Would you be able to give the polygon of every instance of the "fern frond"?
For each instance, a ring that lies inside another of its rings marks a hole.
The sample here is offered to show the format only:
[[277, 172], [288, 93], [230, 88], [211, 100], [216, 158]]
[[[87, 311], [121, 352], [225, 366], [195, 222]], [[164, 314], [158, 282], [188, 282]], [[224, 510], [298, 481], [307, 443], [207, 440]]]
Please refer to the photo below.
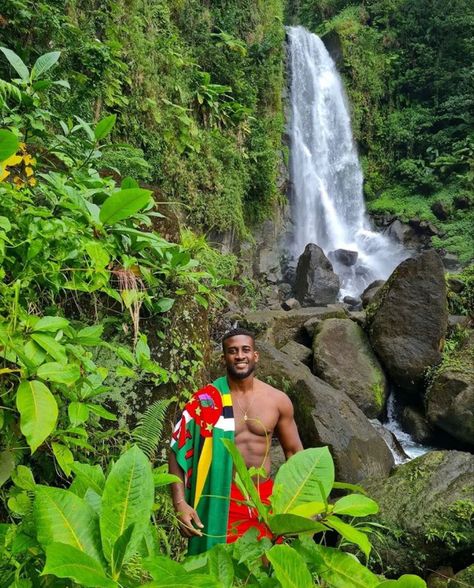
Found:
[[150, 405], [139, 420], [137, 427], [132, 431], [132, 436], [138, 445], [151, 461], [155, 458], [163, 431], [167, 410], [172, 401], [169, 399], [159, 399]]
[[13, 98], [19, 102], [21, 102], [21, 93], [19, 88], [9, 82], [0, 79], [0, 107], [5, 106], [9, 98]]

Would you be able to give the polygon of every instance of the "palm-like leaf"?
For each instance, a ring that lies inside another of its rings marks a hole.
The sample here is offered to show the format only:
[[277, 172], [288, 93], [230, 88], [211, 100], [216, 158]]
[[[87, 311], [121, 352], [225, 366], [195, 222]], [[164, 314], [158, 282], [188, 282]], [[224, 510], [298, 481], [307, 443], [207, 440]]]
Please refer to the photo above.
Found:
[[172, 401], [168, 399], [159, 399], [149, 406], [139, 421], [137, 426], [132, 433], [132, 437], [140, 448], [152, 462], [154, 460], [163, 432], [165, 419], [168, 407]]

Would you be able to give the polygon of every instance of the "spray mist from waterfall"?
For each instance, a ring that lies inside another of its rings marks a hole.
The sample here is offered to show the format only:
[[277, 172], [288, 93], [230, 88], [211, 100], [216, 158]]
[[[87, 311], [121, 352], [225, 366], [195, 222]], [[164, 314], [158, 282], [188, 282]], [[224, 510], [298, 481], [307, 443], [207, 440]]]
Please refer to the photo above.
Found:
[[[292, 217], [294, 223], [292, 253], [296, 259], [302, 253], [306, 244], [311, 242], [319, 245], [330, 259], [341, 280], [340, 296], [359, 296], [368, 284], [378, 279], [386, 279], [397, 265], [409, 255], [402, 248], [385, 236], [373, 230], [366, 215], [362, 189], [363, 177], [352, 135], [349, 114], [342, 82], [334, 64], [320, 38], [301, 27], [289, 27], [288, 31], [291, 86], [290, 156], [292, 187]], [[357, 262], [349, 268], [337, 261], [330, 253], [339, 248], [358, 252]]]

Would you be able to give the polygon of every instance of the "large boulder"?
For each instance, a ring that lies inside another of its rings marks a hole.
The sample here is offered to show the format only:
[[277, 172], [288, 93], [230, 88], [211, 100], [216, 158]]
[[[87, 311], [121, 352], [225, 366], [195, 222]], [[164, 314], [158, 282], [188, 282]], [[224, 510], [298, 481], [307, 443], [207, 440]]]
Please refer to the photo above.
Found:
[[467, 566], [471, 561], [472, 547], [474, 543], [474, 527], [471, 522], [473, 510], [474, 482], [474, 456], [467, 452], [449, 451], [433, 451], [397, 467], [388, 479], [372, 481], [365, 485], [368, 495], [379, 503], [380, 511], [375, 520], [386, 527], [382, 538], [373, 533], [370, 540], [386, 566], [393, 574], [426, 572], [448, 564], [458, 569]]
[[283, 346], [289, 341], [294, 340], [300, 343], [311, 346], [312, 338], [310, 338], [304, 325], [310, 320], [323, 320], [336, 317], [342, 318], [347, 317], [347, 310], [341, 305], [334, 305], [323, 307], [310, 307], [290, 310], [286, 311], [282, 309], [278, 310], [267, 310], [250, 312], [243, 316], [238, 318], [238, 325], [248, 329], [255, 333], [257, 337], [279, 348]]
[[424, 252], [415, 258], [406, 259], [394, 271], [386, 283], [378, 293], [375, 300], [367, 309], [367, 319], [369, 327], [369, 335], [372, 346], [379, 357], [390, 378], [398, 385], [408, 391], [418, 390], [422, 388], [426, 369], [437, 364], [441, 359], [440, 349], [446, 334], [448, 313], [447, 312], [446, 289], [443, 266], [440, 258], [434, 250]]
[[375, 418], [380, 416], [384, 408], [387, 394], [387, 382], [379, 362], [371, 348], [368, 339], [361, 327], [351, 320], [334, 318], [323, 321], [317, 329], [313, 341], [313, 372], [332, 386], [345, 392], [369, 418]]
[[317, 306], [335, 303], [340, 286], [340, 281], [338, 276], [334, 273], [332, 264], [325, 255], [322, 249], [315, 244], [309, 243], [306, 247], [303, 253], [299, 258], [296, 273], [295, 294], [297, 298], [303, 306]]
[[430, 422], [443, 429], [461, 442], [474, 446], [474, 331], [472, 331], [459, 349], [444, 359], [441, 365], [437, 368], [425, 398], [427, 416]]
[[374, 298], [377, 293], [385, 283], [385, 280], [376, 280], [367, 286], [361, 295], [361, 299], [363, 308], [365, 308], [372, 302]]
[[387, 476], [394, 464], [393, 458], [389, 448], [365, 416], [350, 398], [339, 390], [333, 388], [312, 374], [307, 367], [266, 343], [258, 342], [257, 348], [260, 354], [260, 359], [257, 365], [257, 375], [283, 390], [291, 397], [295, 411], [295, 418], [303, 445], [307, 447], [328, 446], [334, 459], [337, 480], [355, 483], [372, 476]]
[[447, 584], [448, 588], [465, 588], [474, 586], [474, 563], [462, 570], [455, 575], [454, 579], [450, 579]]

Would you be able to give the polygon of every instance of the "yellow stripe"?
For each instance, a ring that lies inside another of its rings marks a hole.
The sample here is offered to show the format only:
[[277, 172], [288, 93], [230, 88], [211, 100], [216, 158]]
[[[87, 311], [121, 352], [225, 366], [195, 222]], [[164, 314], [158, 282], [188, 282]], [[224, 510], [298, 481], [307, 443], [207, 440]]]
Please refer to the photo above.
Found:
[[194, 502], [194, 507], [196, 510], [201, 497], [205, 482], [208, 474], [212, 459], [212, 437], [206, 437], [202, 449], [197, 468], [196, 487]]
[[232, 406], [232, 398], [230, 394], [223, 394], [222, 397], [222, 403], [224, 407], [228, 406]]

